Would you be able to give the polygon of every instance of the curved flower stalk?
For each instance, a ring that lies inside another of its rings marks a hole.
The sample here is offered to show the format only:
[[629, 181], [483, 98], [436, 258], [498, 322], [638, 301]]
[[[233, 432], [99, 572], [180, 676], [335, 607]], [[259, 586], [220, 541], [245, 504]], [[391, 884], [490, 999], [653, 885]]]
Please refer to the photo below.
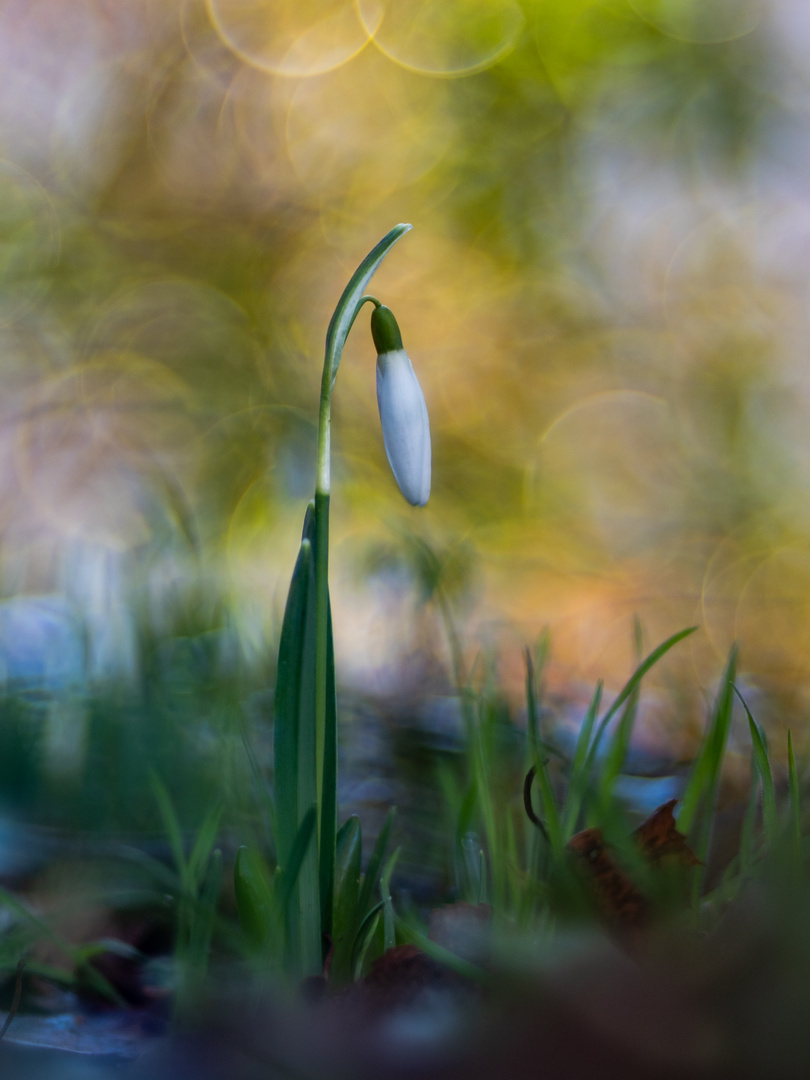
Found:
[[405, 499], [413, 506], [424, 506], [429, 499], [431, 482], [431, 446], [428, 414], [424, 396], [409, 358], [402, 345], [401, 333], [391, 310], [377, 302], [371, 317], [371, 331], [377, 351], [377, 397], [386, 453], [397, 483]]
[[[341, 926], [354, 927], [356, 905], [348, 902], [341, 890], [356, 888], [356, 874], [336, 873], [337, 827], [337, 734], [334, 663], [328, 584], [329, 512], [331, 480], [330, 438], [332, 394], [344, 344], [361, 307], [368, 301], [381, 308], [379, 300], [363, 294], [368, 282], [396, 241], [412, 227], [404, 224], [394, 227], [361, 262], [340, 297], [327, 331], [319, 416], [317, 476], [314, 499], [308, 508], [300, 548], [282, 624], [275, 702], [275, 826], [280, 884], [275, 902], [286, 940], [285, 967], [295, 978], [321, 972], [324, 958], [324, 941], [336, 934], [336, 949]], [[387, 452], [401, 489], [410, 502], [423, 506], [430, 488], [430, 444], [424, 400], [396, 329], [397, 348], [389, 348], [378, 359], [378, 392]], [[243, 858], [239, 883], [243, 901], [255, 893]], [[344, 968], [351, 967], [351, 941], [342, 943]], [[351, 855], [356, 845], [343, 841]]]

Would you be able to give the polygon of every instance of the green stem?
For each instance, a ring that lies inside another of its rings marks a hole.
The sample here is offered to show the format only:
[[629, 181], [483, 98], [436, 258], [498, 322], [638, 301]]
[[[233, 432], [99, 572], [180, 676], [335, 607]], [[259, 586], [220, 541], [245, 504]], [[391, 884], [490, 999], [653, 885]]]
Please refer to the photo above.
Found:
[[[329, 511], [331, 487], [331, 404], [334, 385], [346, 338], [363, 304], [368, 301], [379, 307], [381, 302], [374, 297], [363, 295], [366, 285], [396, 241], [410, 229], [411, 225], [401, 224], [394, 227], [369, 253], [358, 267], [341, 295], [327, 330], [325, 354], [320, 397], [315, 505], [316, 538], [314, 556], [316, 621], [314, 702], [315, 708], [316, 782], [319, 862], [330, 867], [321, 880], [321, 895], [326, 898], [325, 908], [331, 907], [333, 891], [335, 835], [324, 836], [324, 822], [330, 822], [326, 830], [334, 834], [334, 812], [324, 806], [324, 791], [331, 800], [336, 789], [336, 775], [325, 776], [328, 679], [329, 599], [328, 585]], [[322, 903], [322, 931], [329, 934], [331, 927], [331, 910], [325, 910]], [[330, 754], [330, 771], [336, 772], [336, 757]]]
[[[345, 339], [334, 343], [330, 340], [334, 318], [327, 339], [326, 352], [322, 378], [319, 414], [317, 471], [315, 497], [316, 542], [315, 549], [316, 625], [316, 660], [315, 679], [317, 809], [319, 845], [323, 812], [324, 764], [327, 692], [328, 579], [329, 531], [329, 511], [331, 487], [331, 403], [337, 369], [339, 365]], [[381, 302], [371, 295], [363, 295], [355, 304], [345, 331], [346, 337], [363, 304], [369, 301], [379, 307]]]

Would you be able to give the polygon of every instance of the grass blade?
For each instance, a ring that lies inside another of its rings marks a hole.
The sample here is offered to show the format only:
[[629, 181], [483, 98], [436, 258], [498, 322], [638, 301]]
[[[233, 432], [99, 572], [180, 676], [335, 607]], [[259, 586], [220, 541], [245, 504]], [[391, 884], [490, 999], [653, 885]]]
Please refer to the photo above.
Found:
[[621, 772], [629, 747], [637, 712], [639, 696], [639, 689], [637, 685], [626, 702], [611, 740], [600, 774], [597, 799], [600, 806], [605, 807], [611, 802], [615, 781]]
[[696, 631], [698, 627], [694, 626], [678, 632], [667, 639], [652, 652], [646, 658], [636, 669], [624, 686], [600, 723], [595, 736], [589, 748], [585, 772], [590, 773], [601, 739], [609, 723], [619, 710], [638, 688], [643, 678], [658, 662], [669, 651], [677, 644]]
[[779, 832], [774, 785], [769, 759], [764, 737], [759, 727], [756, 723], [740, 691], [735, 684], [734, 689], [736, 695], [742, 704], [748, 719], [754, 759], [762, 788], [763, 804], [763, 820], [766, 839], [769, 850], [773, 851], [778, 841]]
[[594, 694], [580, 729], [574, 753], [568, 787], [566, 793], [561, 822], [562, 842], [567, 842], [573, 834], [576, 827], [588, 780], [588, 774], [586, 769], [590, 739], [601, 702], [603, 684], [601, 680], [597, 684]]
[[700, 805], [707, 795], [711, 796], [716, 784], [731, 722], [733, 695], [733, 687], [736, 670], [737, 647], [733, 646], [721, 682], [709, 725], [682, 797], [678, 817], [678, 826], [681, 831], [689, 832], [696, 817]]
[[[710, 842], [719, 778], [732, 717], [734, 694], [734, 683], [738, 651], [736, 645], [731, 649], [707, 732], [683, 794], [678, 819], [678, 828], [689, 836], [692, 849], [700, 860], [705, 864]], [[693, 899], [697, 900], [704, 872], [698, 869], [695, 873], [695, 883]], [[701, 821], [697, 816], [702, 809]]]

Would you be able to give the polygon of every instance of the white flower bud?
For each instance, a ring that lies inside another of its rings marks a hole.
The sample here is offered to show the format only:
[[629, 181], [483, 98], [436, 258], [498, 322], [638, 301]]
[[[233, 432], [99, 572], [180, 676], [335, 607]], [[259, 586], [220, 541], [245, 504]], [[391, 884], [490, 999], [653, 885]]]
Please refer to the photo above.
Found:
[[386, 453], [396, 480], [404, 497], [414, 506], [424, 506], [429, 499], [431, 482], [431, 446], [428, 414], [425, 399], [409, 358], [404, 348], [377, 354], [377, 396]]
[[389, 308], [375, 300], [375, 307], [371, 317], [371, 330], [377, 353], [377, 396], [386, 452], [393, 472], [402, 493], [408, 502], [416, 506], [424, 506], [429, 499], [431, 479], [431, 447], [428, 415], [424, 397], [408, 356], [403, 348], [401, 335], [395, 317]]

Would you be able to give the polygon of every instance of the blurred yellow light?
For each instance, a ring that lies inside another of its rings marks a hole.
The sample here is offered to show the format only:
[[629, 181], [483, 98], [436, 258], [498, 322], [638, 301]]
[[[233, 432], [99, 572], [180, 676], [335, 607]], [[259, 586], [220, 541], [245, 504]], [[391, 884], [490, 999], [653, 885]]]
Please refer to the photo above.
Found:
[[207, 0], [210, 17], [219, 34], [229, 47], [246, 61], [270, 73], [295, 77], [310, 77], [320, 75], [344, 64], [361, 50], [368, 41], [375, 28], [370, 29], [359, 19], [353, 0]]
[[359, 7], [365, 24], [377, 47], [389, 58], [407, 68], [425, 74], [444, 76], [468, 75], [491, 66], [511, 51], [524, 25], [523, 13], [515, 0], [426, 0], [416, 5], [408, 0], [359, 0]]

